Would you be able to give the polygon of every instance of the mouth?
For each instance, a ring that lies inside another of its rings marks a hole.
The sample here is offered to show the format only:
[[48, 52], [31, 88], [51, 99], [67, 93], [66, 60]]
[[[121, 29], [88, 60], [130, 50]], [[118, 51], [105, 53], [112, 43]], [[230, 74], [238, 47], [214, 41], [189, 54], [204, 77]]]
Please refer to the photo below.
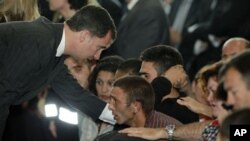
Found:
[[115, 120], [118, 121], [118, 116], [113, 114]]
[[209, 105], [213, 108], [217, 106], [215, 104], [210, 102]]
[[93, 59], [89, 59], [89, 58], [85, 60], [85, 65], [86, 63], [92, 72], [92, 69], [96, 66], [97, 62], [97, 60]]
[[96, 64], [97, 62], [98, 61], [93, 58], [88, 58], [87, 60], [89, 64]]
[[115, 120], [117, 120], [118, 117], [113, 111], [112, 114]]
[[110, 100], [110, 96], [106, 95], [102, 95], [98, 96], [101, 97], [99, 98], [107, 102]]

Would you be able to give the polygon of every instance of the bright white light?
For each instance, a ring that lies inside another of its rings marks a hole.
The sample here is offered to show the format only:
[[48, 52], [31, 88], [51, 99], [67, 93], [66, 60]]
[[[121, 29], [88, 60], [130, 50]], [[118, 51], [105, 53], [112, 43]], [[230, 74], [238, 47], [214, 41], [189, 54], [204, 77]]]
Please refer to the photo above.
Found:
[[59, 119], [65, 122], [76, 125], [78, 124], [78, 119], [77, 112], [73, 112], [65, 108], [61, 107], [59, 109]]
[[46, 104], [45, 107], [45, 116], [48, 117], [56, 117], [58, 114], [57, 108], [56, 104]]

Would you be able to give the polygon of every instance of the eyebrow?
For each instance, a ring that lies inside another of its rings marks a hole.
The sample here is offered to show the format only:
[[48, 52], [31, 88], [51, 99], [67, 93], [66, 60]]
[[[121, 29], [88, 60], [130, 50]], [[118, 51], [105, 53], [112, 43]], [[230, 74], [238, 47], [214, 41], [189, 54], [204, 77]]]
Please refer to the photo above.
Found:
[[100, 48], [105, 50], [106, 49], [109, 47], [105, 46], [100, 46]]
[[141, 75], [145, 75], [149, 73], [144, 72], [140, 72], [137, 74]]
[[97, 77], [96, 80], [97, 81], [103, 81], [101, 78]]

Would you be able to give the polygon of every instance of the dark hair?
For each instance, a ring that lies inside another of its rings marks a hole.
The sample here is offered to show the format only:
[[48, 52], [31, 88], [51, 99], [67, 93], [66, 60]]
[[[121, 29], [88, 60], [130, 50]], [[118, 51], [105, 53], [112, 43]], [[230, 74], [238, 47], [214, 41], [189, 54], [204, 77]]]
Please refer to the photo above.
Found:
[[130, 75], [139, 75], [140, 67], [141, 67], [141, 63], [142, 61], [138, 59], [129, 59], [120, 64], [117, 70], [122, 71], [120, 72], [128, 73]]
[[242, 109], [237, 111], [236, 111], [226, 117], [222, 123], [220, 128], [219, 131], [224, 137], [228, 138], [230, 137], [230, 133], [229, 128], [230, 130], [230, 125], [250, 125], [250, 109]]
[[220, 70], [219, 76], [221, 77], [225, 75], [225, 74], [229, 69], [233, 68], [238, 71], [241, 75], [242, 76], [242, 80], [246, 83], [248, 89], [250, 89], [250, 67], [249, 69], [250, 63], [250, 51], [248, 48], [247, 50], [243, 52], [238, 54], [235, 56], [231, 58], [231, 60], [226, 63], [225, 64]]
[[74, 9], [77, 10], [84, 6], [88, 4], [88, 0], [68, 0], [68, 2], [70, 5], [70, 9]]
[[104, 63], [109, 63], [120, 64], [124, 62], [125, 61], [124, 58], [121, 57], [117, 55], [113, 55], [104, 57], [100, 60], [99, 60], [97, 64]]
[[224, 88], [224, 84], [223, 81], [219, 81], [217, 88], [216, 93], [215, 95], [217, 99], [224, 101], [228, 100], [227, 99], [227, 92]]
[[127, 99], [128, 105], [136, 101], [140, 102], [142, 106], [142, 108], [146, 115], [147, 115], [154, 109], [154, 105], [155, 97], [154, 91], [150, 83], [148, 82], [144, 79], [138, 76], [126, 76], [128, 77], [123, 77], [115, 81], [113, 85], [114, 87], [118, 87], [122, 89], [127, 95]]
[[66, 23], [72, 31], [76, 31], [87, 30], [94, 36], [96, 36], [100, 38], [105, 36], [109, 31], [111, 31], [113, 41], [116, 37], [116, 28], [114, 24], [113, 20], [107, 11], [103, 8], [96, 6], [92, 5], [88, 5], [83, 7], [74, 14], [70, 19], [66, 21]]
[[217, 89], [215, 94], [215, 98], [219, 100], [223, 101], [222, 106], [225, 110], [230, 111], [233, 109], [233, 105], [229, 104], [228, 104], [224, 101], [227, 101], [227, 96], [228, 98], [227, 92], [224, 88], [224, 84], [223, 80], [220, 80], [218, 84]]
[[178, 50], [171, 46], [161, 45], [157, 45], [159, 46], [154, 46], [144, 50], [141, 54], [141, 60], [144, 61], [153, 62], [155, 66], [156, 72], [157, 70], [158, 75], [160, 75], [170, 68], [171, 67], [179, 64], [182, 65], [183, 65], [183, 60], [181, 55]]
[[118, 56], [108, 56], [104, 58], [99, 61], [96, 66], [92, 72], [89, 77], [89, 90], [95, 94], [96, 96], [97, 94], [97, 92], [95, 84], [96, 82], [97, 77], [100, 71], [105, 71], [110, 72], [114, 74], [115, 74], [116, 71], [119, 65], [124, 61], [123, 58], [122, 58]]

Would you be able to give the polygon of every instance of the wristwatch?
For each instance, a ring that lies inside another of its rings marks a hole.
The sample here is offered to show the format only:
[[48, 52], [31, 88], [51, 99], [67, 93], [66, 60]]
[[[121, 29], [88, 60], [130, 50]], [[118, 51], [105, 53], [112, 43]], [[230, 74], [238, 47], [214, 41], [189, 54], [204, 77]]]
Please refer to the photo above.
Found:
[[175, 129], [175, 125], [174, 124], [170, 124], [166, 126], [167, 134], [167, 139], [170, 141], [174, 140], [173, 139], [173, 133]]

